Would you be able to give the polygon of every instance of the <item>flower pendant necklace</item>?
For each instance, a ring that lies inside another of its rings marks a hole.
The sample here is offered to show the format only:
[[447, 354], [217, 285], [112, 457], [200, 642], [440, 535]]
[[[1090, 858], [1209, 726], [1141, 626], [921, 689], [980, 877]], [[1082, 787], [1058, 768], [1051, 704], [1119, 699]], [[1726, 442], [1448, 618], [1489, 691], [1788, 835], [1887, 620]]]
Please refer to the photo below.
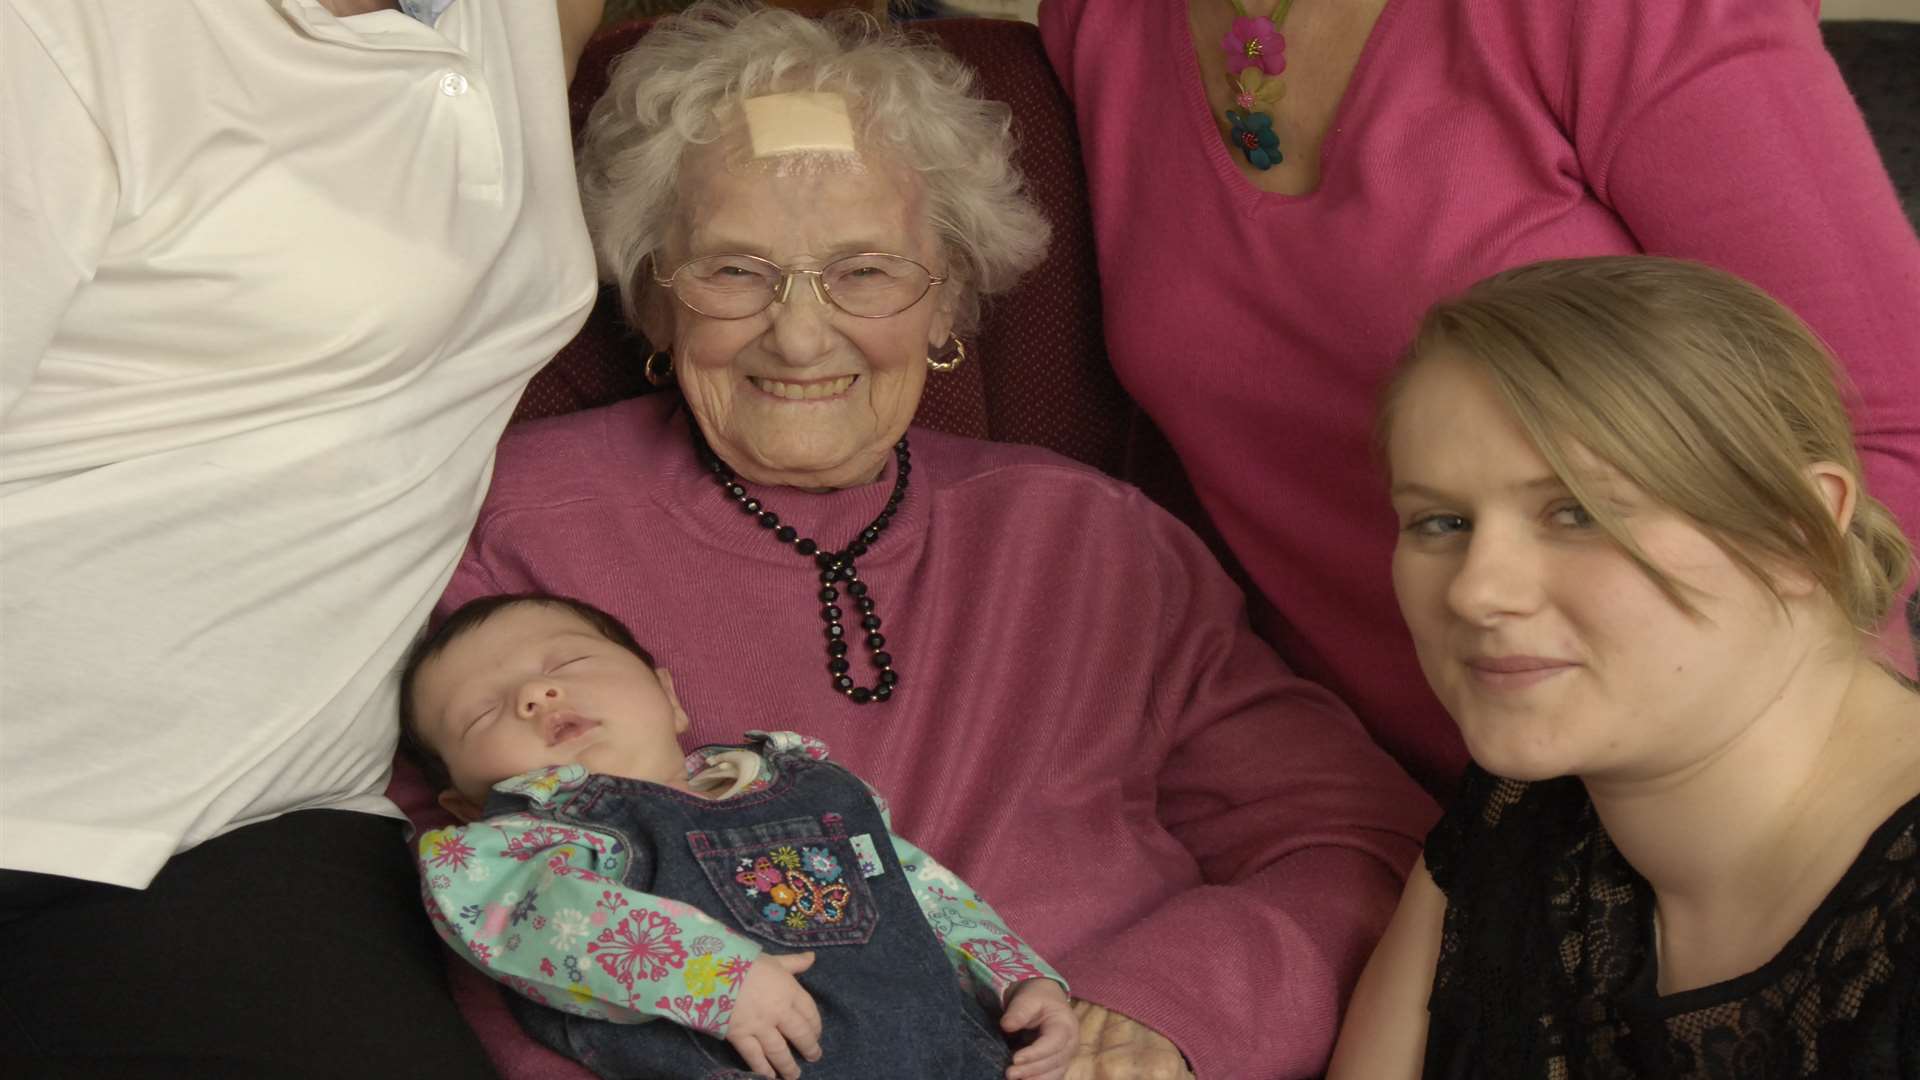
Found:
[[1237, 15], [1221, 42], [1235, 107], [1224, 111], [1230, 128], [1228, 139], [1255, 169], [1265, 171], [1283, 160], [1270, 111], [1281, 99], [1285, 91], [1280, 78], [1286, 67], [1285, 41], [1277, 26], [1284, 20], [1293, 0], [1280, 0], [1269, 17], [1249, 16], [1242, 0], [1229, 0]]

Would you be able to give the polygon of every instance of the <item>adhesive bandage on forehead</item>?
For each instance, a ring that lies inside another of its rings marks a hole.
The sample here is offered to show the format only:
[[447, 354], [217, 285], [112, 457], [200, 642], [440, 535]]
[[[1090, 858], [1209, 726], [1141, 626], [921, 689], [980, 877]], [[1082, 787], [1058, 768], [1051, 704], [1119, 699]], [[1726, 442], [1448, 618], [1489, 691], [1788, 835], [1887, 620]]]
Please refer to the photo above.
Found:
[[833, 92], [793, 91], [750, 97], [742, 103], [750, 163], [780, 173], [840, 169], [860, 170], [861, 160], [855, 144], [853, 125], [845, 95]]

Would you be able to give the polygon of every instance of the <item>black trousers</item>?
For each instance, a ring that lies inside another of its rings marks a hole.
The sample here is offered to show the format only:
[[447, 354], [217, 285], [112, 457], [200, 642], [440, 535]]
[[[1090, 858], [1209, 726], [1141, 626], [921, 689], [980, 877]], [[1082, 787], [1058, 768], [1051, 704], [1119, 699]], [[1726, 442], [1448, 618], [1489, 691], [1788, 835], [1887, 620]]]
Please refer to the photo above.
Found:
[[0, 1074], [9, 1077], [492, 1077], [492, 1068], [449, 997], [441, 946], [427, 922], [399, 822], [359, 813], [313, 809], [236, 830], [172, 858], [145, 891], [0, 870]]

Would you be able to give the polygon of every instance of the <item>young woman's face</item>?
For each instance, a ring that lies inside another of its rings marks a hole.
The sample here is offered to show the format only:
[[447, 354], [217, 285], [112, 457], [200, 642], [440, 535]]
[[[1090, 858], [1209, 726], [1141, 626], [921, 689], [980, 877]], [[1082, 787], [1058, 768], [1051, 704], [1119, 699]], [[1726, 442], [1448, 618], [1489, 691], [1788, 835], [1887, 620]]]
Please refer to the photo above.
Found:
[[1443, 353], [1420, 362], [1397, 402], [1388, 444], [1394, 510], [1401, 526], [1392, 565], [1396, 594], [1426, 678], [1460, 727], [1474, 760], [1497, 775], [1529, 780], [1565, 775], [1630, 779], [1658, 776], [1703, 760], [1736, 738], [1772, 701], [1793, 665], [1794, 649], [1779, 602], [1689, 520], [1660, 505], [1596, 460], [1589, 463], [1595, 484], [1652, 562], [1679, 584], [1700, 614], [1682, 611], [1589, 517], [1539, 454], [1487, 376], [1468, 360]]

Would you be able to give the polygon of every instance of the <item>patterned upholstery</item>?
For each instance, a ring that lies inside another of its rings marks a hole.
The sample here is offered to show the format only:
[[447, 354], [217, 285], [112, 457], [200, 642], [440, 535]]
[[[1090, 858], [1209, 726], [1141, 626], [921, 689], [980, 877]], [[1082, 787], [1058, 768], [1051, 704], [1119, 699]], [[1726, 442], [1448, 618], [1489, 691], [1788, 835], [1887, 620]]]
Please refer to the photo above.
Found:
[[[1071, 110], [1045, 59], [1037, 29], [1028, 24], [991, 20], [951, 19], [915, 24], [979, 72], [985, 95], [1010, 103], [1018, 146], [1017, 163], [1055, 231], [1047, 260], [1015, 289], [988, 302], [976, 340], [968, 341], [969, 360], [953, 373], [931, 375], [917, 418], [929, 427], [970, 436], [1041, 445], [1120, 476], [1141, 458], [1163, 465], [1164, 444], [1148, 431], [1111, 372], [1103, 346], [1099, 291], [1089, 214]], [[515, 419], [551, 415], [606, 403], [649, 390], [639, 370], [649, 346], [621, 322], [616, 292], [607, 287], [584, 329], [533, 381], [518, 408]], [[607, 66], [645, 34], [647, 22], [637, 21], [605, 30], [589, 45], [572, 90], [572, 113], [576, 131], [605, 86]]]

